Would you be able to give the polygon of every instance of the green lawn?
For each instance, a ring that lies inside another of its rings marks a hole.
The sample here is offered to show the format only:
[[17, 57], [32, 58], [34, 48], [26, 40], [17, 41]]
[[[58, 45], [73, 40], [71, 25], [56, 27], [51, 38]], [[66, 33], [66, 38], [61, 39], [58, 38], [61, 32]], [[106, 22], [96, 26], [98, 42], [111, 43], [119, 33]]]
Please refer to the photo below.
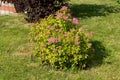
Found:
[[73, 5], [71, 8], [74, 16], [79, 18], [81, 23], [80, 26], [88, 30], [89, 31], [94, 31], [95, 33], [93, 38], [92, 41], [96, 51], [95, 50], [95, 55], [93, 60], [89, 65], [89, 66], [86, 70], [76, 71], [69, 69], [71, 70], [65, 71], [58, 71], [51, 69], [47, 66], [41, 66], [37, 63], [31, 60], [31, 55], [33, 52], [33, 48], [34, 44], [29, 42], [29, 40], [30, 24], [29, 24], [24, 20], [24, 16], [22, 15], [8, 16], [0, 16], [0, 80], [120, 80], [120, 29], [120, 5], [116, 4], [116, 0], [70, 0]]

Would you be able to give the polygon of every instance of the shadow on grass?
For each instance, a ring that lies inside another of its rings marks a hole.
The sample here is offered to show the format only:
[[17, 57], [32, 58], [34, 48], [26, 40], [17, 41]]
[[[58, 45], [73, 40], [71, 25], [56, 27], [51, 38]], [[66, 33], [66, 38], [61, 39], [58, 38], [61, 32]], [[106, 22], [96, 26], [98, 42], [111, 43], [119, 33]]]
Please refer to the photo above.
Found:
[[88, 65], [88, 68], [90, 68], [102, 65], [104, 61], [104, 57], [105, 59], [108, 55], [109, 56], [107, 51], [101, 42], [97, 41], [92, 41], [92, 45], [93, 43], [92, 47], [93, 47], [95, 52], [94, 53], [92, 57], [92, 59], [91, 57]]
[[84, 18], [96, 16], [105, 16], [111, 13], [119, 13], [120, 11], [120, 7], [110, 6], [103, 5], [89, 4], [84, 4], [76, 5], [78, 4], [74, 4], [71, 6], [72, 14], [73, 16], [78, 17]]

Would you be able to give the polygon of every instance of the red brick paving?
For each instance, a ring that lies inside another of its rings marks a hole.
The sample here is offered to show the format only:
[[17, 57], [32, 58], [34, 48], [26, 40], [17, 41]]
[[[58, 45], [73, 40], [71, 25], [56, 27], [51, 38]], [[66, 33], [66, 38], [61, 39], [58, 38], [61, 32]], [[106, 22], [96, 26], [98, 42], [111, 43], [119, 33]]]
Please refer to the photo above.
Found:
[[12, 12], [16, 13], [16, 11], [14, 7], [7, 6], [2, 5], [0, 6], [0, 10], [2, 10]]

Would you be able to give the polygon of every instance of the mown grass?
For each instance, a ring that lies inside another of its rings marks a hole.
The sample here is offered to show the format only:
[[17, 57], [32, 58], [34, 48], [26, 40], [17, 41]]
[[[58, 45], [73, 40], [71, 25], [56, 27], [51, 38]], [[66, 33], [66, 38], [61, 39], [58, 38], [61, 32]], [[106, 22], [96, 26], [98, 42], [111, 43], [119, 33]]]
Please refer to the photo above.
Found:
[[31, 56], [30, 56], [33, 52], [33, 50], [34, 44], [30, 43], [29, 40], [30, 24], [29, 24], [24, 20], [24, 16], [22, 15], [8, 16], [0, 16], [0, 80], [120, 80], [120, 35], [119, 37], [120, 31], [120, 7], [115, 0], [103, 0], [105, 1], [99, 0], [70, 0], [73, 5], [71, 8], [74, 16], [79, 18], [81, 23], [80, 26], [88, 30], [89, 31], [94, 31], [95, 33], [93, 39], [92, 38], [93, 45], [95, 49], [95, 54], [94, 58], [87, 69], [79, 71], [70, 69], [71, 70], [63, 71], [57, 71], [53, 69], [51, 69], [47, 66], [42, 66], [35, 62], [31, 60]]

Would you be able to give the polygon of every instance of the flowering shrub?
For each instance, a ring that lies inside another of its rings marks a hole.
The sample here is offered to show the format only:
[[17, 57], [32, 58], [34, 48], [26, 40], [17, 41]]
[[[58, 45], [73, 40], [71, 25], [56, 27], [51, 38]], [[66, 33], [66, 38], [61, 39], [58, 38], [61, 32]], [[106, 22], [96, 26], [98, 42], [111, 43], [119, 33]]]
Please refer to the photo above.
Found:
[[66, 68], [77, 67], [82, 68], [86, 67], [87, 61], [87, 60], [91, 55], [91, 49], [92, 43], [90, 43], [90, 41], [88, 37], [93, 34], [93, 32], [87, 33], [81, 28], [78, 27], [79, 21], [77, 18], [72, 18], [66, 6], [63, 6], [60, 11], [57, 12], [56, 15], [52, 15], [47, 18], [44, 19], [40, 21], [40, 22], [33, 25], [31, 31], [32, 40], [36, 43], [36, 45], [34, 57], [35, 57], [40, 60], [41, 63], [44, 64], [49, 64], [53, 67], [58, 69], [59, 68], [61, 69]]

